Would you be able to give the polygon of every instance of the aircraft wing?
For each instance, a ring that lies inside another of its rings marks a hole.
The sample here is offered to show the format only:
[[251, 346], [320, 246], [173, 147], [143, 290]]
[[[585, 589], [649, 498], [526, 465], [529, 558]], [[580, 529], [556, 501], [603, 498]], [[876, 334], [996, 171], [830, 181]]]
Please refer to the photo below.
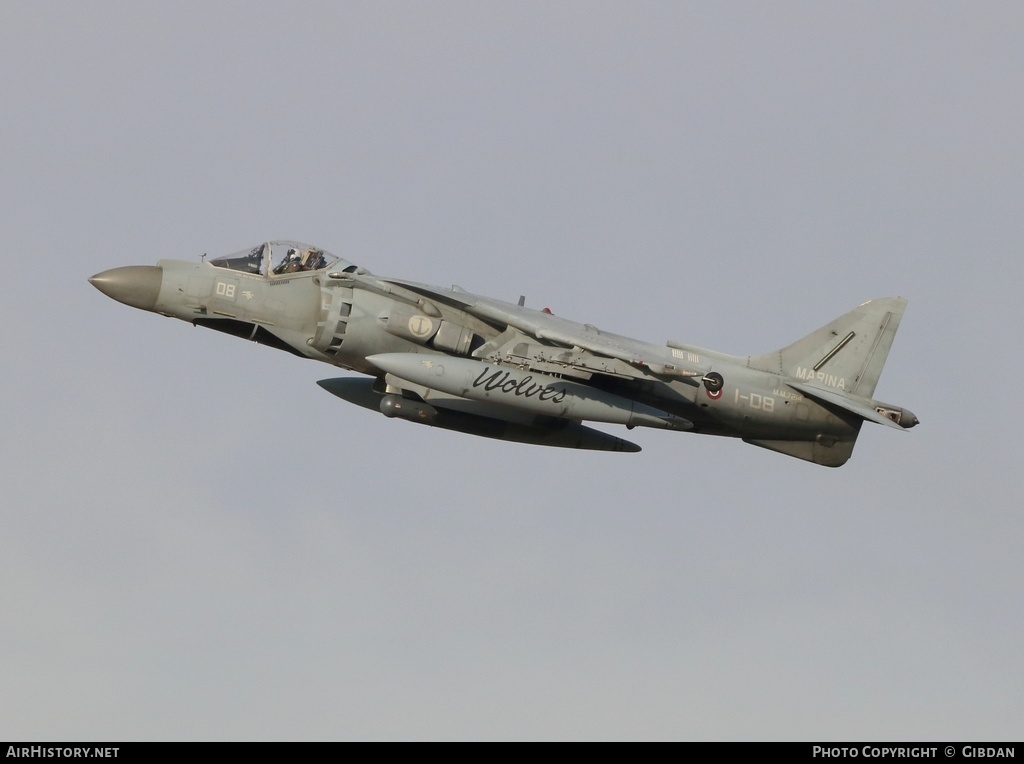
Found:
[[362, 378], [340, 378], [320, 380], [318, 385], [340, 398], [375, 412], [453, 431], [502, 440], [554, 447], [621, 452], [638, 452], [642, 449], [634, 443], [574, 421], [537, 417], [517, 409], [497, 404], [484, 404], [457, 396], [448, 395], [388, 375], [388, 382], [415, 395], [413, 399], [404, 399], [375, 389], [375, 381]]
[[[661, 376], [698, 379], [710, 370], [707, 360], [693, 353], [685, 353], [640, 342], [603, 331], [589, 324], [581, 324], [548, 313], [454, 289], [445, 290], [413, 282], [388, 279], [383, 281], [408, 289], [426, 298], [453, 305], [489, 324], [514, 330], [543, 344], [585, 352], [574, 356], [570, 362], [560, 361], [565, 366], [576, 366], [588, 372], [624, 377], [644, 377], [648, 371]], [[586, 358], [587, 354], [598, 359], [612, 359], [622, 363], [610, 364]], [[505, 344], [514, 344], [514, 336], [508, 336]]]

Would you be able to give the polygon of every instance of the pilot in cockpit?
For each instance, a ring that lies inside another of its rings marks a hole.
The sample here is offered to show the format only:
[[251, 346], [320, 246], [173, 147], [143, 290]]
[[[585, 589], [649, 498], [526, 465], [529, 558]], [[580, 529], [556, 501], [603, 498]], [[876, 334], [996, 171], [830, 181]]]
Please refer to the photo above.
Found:
[[304, 270], [301, 260], [301, 256], [295, 248], [289, 248], [284, 259], [274, 270], [274, 274], [281, 274], [292, 273]]

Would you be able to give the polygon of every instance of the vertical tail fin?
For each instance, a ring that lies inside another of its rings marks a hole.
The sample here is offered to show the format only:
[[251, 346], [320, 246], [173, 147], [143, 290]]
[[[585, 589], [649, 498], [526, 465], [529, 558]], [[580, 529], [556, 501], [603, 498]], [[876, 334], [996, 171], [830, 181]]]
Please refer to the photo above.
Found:
[[868, 301], [798, 341], [778, 351], [751, 357], [747, 361], [750, 367], [804, 380], [867, 398], [872, 396], [907, 304], [903, 297], [891, 297]]

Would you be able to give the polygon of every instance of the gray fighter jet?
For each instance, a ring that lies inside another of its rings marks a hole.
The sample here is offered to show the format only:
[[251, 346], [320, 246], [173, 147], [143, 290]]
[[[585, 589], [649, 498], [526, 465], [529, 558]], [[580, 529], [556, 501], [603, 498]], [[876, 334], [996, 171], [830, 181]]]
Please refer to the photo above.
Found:
[[613, 451], [640, 451], [637, 445], [582, 423], [597, 422], [736, 437], [758, 446], [821, 465], [837, 467], [848, 461], [864, 420], [904, 430], [919, 423], [912, 412], [871, 398], [907, 303], [900, 297], [871, 300], [783, 349], [760, 355], [733, 356], [672, 341], [662, 346], [623, 337], [526, 307], [466, 292], [377, 276], [320, 248], [289, 241], [274, 241], [206, 262], [160, 260], [156, 266], [124, 266], [101, 272], [88, 280], [102, 292], [119, 302], [254, 341], [368, 376], [324, 379], [318, 384], [340, 398], [391, 417], [476, 435], [538, 445]]

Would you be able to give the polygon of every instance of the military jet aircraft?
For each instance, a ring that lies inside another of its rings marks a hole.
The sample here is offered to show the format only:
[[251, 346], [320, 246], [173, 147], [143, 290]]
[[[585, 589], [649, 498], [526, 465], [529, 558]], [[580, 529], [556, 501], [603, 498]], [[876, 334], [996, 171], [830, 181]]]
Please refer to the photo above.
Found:
[[290, 241], [273, 241], [209, 261], [160, 260], [156, 265], [115, 267], [88, 279], [102, 293], [124, 304], [230, 334], [367, 376], [323, 379], [317, 384], [342, 399], [393, 418], [503, 440], [567, 448], [635, 452], [640, 446], [582, 423], [595, 422], [727, 436], [820, 465], [838, 467], [849, 459], [864, 420], [904, 430], [919, 423], [912, 412], [871, 398], [907, 303], [897, 296], [867, 302], [785, 348], [760, 355], [735, 356], [670, 341], [664, 347], [620, 336], [541, 311], [467, 292], [377, 276], [318, 247]]

